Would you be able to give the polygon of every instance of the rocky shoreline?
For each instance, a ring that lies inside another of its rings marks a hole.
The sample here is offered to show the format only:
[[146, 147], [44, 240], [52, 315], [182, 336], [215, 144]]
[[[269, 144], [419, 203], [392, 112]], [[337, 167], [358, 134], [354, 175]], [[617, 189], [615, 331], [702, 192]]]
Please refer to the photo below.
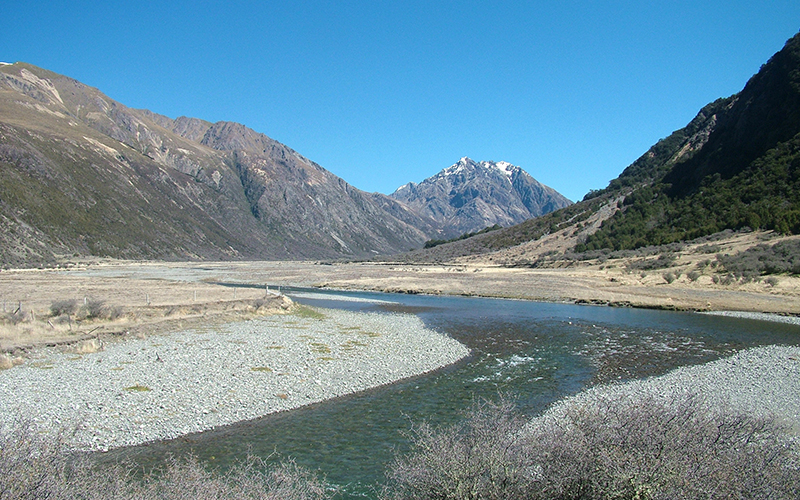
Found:
[[557, 418], [567, 407], [588, 406], [603, 400], [658, 401], [668, 404], [687, 395], [696, 395], [710, 411], [723, 411], [760, 417], [773, 417], [788, 423], [795, 431], [800, 432], [800, 347], [772, 345], [747, 349], [725, 358], [699, 365], [680, 367], [661, 376], [615, 384], [599, 385], [562, 400], [551, 407], [542, 418]]
[[72, 440], [76, 447], [89, 450], [101, 450], [178, 437], [368, 389], [425, 373], [459, 361], [469, 354], [469, 349], [451, 338], [424, 327], [422, 321], [413, 315], [302, 309], [300, 313], [271, 316], [209, 328], [161, 334], [144, 339], [129, 338], [105, 345], [102, 351], [82, 355], [59, 348], [40, 348], [26, 364], [0, 372], [0, 429], [8, 429], [28, 420], [40, 429], [77, 428]]

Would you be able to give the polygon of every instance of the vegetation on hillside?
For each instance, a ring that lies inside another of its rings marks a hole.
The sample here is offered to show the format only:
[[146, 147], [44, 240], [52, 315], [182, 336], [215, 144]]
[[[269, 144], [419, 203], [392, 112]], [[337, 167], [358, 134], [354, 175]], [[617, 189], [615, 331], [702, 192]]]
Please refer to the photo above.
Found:
[[[487, 253], [522, 244], [570, 227], [576, 229], [566, 236], [575, 236], [575, 253], [628, 250], [686, 241], [728, 230], [763, 230], [786, 234], [800, 234], [800, 37], [800, 33], [787, 42], [784, 48], [772, 57], [738, 94], [717, 100], [704, 107], [688, 125], [660, 140], [603, 189], [590, 191], [580, 203], [490, 234], [479, 235], [467, 240], [438, 245], [424, 253], [404, 256], [411, 261], [445, 261], [467, 255]], [[599, 230], [583, 233], [584, 221], [615, 200], [619, 201], [619, 210], [603, 222]]]
[[672, 185], [662, 182], [639, 188], [626, 197], [623, 206], [624, 210], [619, 216], [606, 221], [598, 232], [589, 237], [575, 249], [581, 251], [608, 248], [615, 250], [662, 244], [691, 239], [729, 229], [737, 230], [745, 228], [776, 231], [783, 234], [800, 234], [800, 133], [791, 140], [780, 144], [752, 163], [749, 167], [725, 180], [718, 172], [704, 178], [695, 192], [686, 196], [669, 196]]
[[450, 239], [433, 239], [426, 241], [423, 248], [432, 248], [439, 245], [466, 239], [476, 235], [483, 234], [500, 229], [501, 229], [501, 225], [495, 224], [478, 231], [465, 233], [458, 237]]
[[800, 240], [788, 240], [771, 245], [767, 244], [760, 244], [736, 255], [717, 255], [717, 259], [725, 269], [735, 277], [746, 280], [768, 275], [783, 274], [800, 274]]
[[776, 231], [783, 234], [800, 234], [800, 34], [798, 34], [755, 75], [740, 93], [730, 98], [719, 100], [703, 109], [689, 125], [661, 141], [603, 190], [589, 196], [619, 191], [626, 195], [622, 211], [604, 223], [601, 229], [576, 247], [579, 252], [604, 248], [615, 250], [662, 244], [691, 239], [729, 229], [749, 228]]

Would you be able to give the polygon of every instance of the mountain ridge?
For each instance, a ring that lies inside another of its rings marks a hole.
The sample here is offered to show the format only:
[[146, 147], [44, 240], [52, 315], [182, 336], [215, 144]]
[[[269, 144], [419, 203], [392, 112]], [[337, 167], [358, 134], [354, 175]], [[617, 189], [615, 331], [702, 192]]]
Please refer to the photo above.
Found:
[[800, 36], [798, 32], [750, 79], [741, 92], [715, 101], [703, 107], [687, 125], [657, 142], [603, 189], [590, 191], [580, 202], [538, 218], [504, 229], [401, 256], [400, 260], [420, 262], [444, 262], [481, 255], [504, 265], [570, 265], [568, 254], [594, 255], [643, 247], [662, 246], [709, 236], [725, 231], [750, 230], [773, 231], [780, 234], [800, 234]]
[[24, 63], [0, 66], [0, 164], [5, 174], [0, 182], [0, 225], [3, 229], [0, 261], [9, 266], [48, 262], [59, 256], [102, 256], [119, 258], [212, 259], [361, 258], [419, 247], [428, 235], [382, 209], [374, 196], [356, 189], [288, 147], [240, 124], [181, 117], [173, 119], [149, 111], [129, 108], [76, 80]]
[[571, 203], [563, 195], [537, 181], [523, 169], [504, 161], [484, 161], [478, 162], [463, 156], [458, 162], [419, 183], [410, 182], [402, 186], [389, 196], [404, 203], [421, 215], [434, 220], [439, 224], [439, 231], [442, 237], [449, 238], [476, 231], [495, 225], [508, 226], [554, 211]]

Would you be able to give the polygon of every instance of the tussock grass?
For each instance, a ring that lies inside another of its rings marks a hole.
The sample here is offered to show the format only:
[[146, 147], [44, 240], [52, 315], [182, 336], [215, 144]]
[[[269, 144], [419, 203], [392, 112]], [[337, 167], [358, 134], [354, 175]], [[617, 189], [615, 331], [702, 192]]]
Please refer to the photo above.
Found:
[[148, 392], [152, 390], [149, 387], [138, 384], [129, 387], [127, 387], [123, 390], [130, 392]]

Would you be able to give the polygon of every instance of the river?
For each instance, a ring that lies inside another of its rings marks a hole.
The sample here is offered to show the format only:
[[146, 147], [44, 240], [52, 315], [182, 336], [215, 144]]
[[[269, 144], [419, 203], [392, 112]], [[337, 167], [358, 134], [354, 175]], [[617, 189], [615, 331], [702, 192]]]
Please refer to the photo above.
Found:
[[429, 327], [452, 336], [472, 349], [470, 358], [433, 373], [353, 395], [179, 439], [115, 451], [108, 458], [124, 456], [149, 468], [169, 455], [180, 456], [190, 452], [202, 460], [223, 468], [250, 453], [276, 460], [292, 457], [298, 464], [317, 472], [342, 489], [339, 498], [375, 497], [375, 488], [383, 481], [386, 465], [409, 445], [405, 435], [414, 421], [445, 425], [456, 421], [475, 399], [509, 397], [518, 403], [519, 411], [530, 416], [541, 413], [550, 403], [595, 384], [661, 375], [674, 367], [707, 362], [746, 348], [769, 344], [800, 345], [800, 329], [797, 325], [690, 313], [496, 299], [283, 289], [295, 301], [316, 307], [417, 314]]

